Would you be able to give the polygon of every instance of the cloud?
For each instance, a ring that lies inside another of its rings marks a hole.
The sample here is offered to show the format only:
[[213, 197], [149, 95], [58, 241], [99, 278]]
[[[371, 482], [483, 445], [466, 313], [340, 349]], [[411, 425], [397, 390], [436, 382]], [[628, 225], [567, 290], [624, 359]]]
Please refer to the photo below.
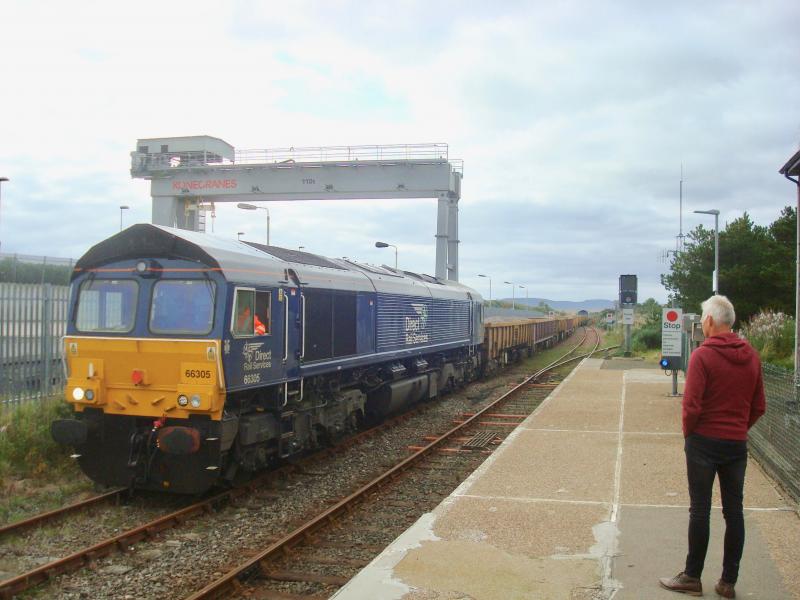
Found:
[[[800, 6], [776, 0], [764, 3], [678, 2], [651, 7], [638, 2], [594, 3], [571, 1], [555, 3], [399, 2], [389, 5], [346, 2], [141, 2], [125, 5], [12, 4], [5, 9], [0, 61], [4, 79], [0, 125], [0, 175], [12, 178], [2, 189], [0, 236], [3, 250], [72, 257], [119, 229], [119, 205], [132, 206], [123, 216], [125, 224], [150, 220], [148, 183], [129, 178], [129, 154], [138, 138], [206, 133], [243, 148], [448, 141], [451, 156], [465, 161], [460, 219], [462, 280], [487, 292], [478, 272], [529, 286], [530, 295], [559, 299], [614, 298], [618, 273], [638, 273], [642, 295], [662, 299], [660, 254], [673, 247], [678, 229], [678, 181], [684, 165], [684, 231], [708, 221], [690, 210], [718, 207], [727, 221], [746, 211], [761, 225], [776, 219], [782, 206], [794, 203], [794, 189], [776, 172], [800, 141], [798, 69]], [[401, 265], [424, 272], [434, 271], [435, 201], [271, 203], [273, 242], [329, 254], [391, 264], [392, 251], [373, 248], [377, 238], [399, 245]], [[215, 229], [221, 235], [263, 236], [265, 224], [228, 204], [218, 207]]]

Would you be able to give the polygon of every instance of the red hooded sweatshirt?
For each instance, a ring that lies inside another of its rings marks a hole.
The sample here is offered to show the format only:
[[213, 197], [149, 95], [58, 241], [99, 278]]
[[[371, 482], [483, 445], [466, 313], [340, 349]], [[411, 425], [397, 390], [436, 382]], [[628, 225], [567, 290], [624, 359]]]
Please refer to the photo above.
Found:
[[766, 410], [760, 359], [757, 353], [747, 342], [731, 332], [709, 337], [691, 354], [683, 397], [683, 432], [685, 436], [695, 433], [708, 437], [733, 440], [747, 440], [749, 429]]

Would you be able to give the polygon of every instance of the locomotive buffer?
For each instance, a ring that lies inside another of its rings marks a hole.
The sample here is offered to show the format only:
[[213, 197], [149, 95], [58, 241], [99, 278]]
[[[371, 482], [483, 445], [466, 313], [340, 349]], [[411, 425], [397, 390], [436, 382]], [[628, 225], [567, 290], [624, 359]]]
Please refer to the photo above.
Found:
[[152, 223], [195, 231], [205, 231], [203, 208], [205, 203], [230, 202], [422, 198], [436, 198], [438, 202], [436, 240], [436, 278], [458, 281], [458, 213], [463, 165], [461, 161], [448, 159], [448, 144], [426, 144], [375, 146], [351, 146], [257, 150], [238, 150], [223, 140], [208, 136], [139, 139], [136, 151], [132, 152], [131, 176], [151, 180]]

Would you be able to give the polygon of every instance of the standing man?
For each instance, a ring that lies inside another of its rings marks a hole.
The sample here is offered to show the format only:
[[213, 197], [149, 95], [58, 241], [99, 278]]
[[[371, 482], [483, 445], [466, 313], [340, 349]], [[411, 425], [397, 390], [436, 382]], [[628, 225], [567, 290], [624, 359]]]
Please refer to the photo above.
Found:
[[743, 487], [747, 462], [748, 429], [765, 413], [765, 399], [760, 359], [756, 351], [744, 340], [731, 331], [735, 318], [734, 306], [725, 296], [715, 295], [702, 303], [702, 327], [706, 340], [690, 357], [683, 399], [683, 428], [690, 500], [690, 515], [688, 533], [688, 551], [685, 570], [674, 577], [660, 579], [660, 584], [667, 589], [695, 596], [702, 596], [701, 578], [709, 539], [709, 525], [712, 491], [715, 475], [719, 477], [724, 519], [726, 524], [722, 575], [715, 587], [716, 593], [725, 598], [734, 598], [745, 535], [743, 511]]

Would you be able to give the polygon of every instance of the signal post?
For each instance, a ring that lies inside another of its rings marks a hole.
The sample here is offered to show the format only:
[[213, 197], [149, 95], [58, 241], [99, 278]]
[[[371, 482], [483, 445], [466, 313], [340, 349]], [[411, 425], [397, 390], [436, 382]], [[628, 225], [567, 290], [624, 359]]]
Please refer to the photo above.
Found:
[[624, 327], [624, 336], [625, 356], [631, 356], [631, 326], [633, 325], [634, 309], [637, 302], [637, 275], [619, 275], [619, 301], [622, 312], [622, 320]]

